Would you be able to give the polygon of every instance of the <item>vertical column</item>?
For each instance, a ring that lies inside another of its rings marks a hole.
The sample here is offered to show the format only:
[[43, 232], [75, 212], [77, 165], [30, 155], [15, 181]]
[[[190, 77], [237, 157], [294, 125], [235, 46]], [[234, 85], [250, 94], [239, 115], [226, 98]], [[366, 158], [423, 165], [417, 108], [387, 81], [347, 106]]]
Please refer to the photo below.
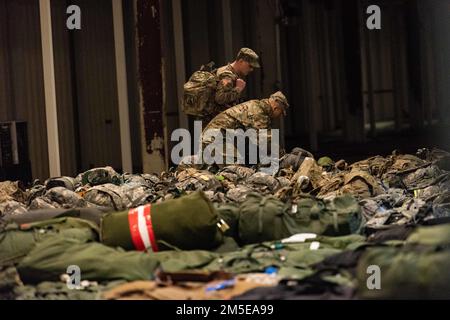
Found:
[[326, 130], [332, 131], [336, 126], [336, 119], [334, 103], [332, 76], [333, 77], [332, 63], [333, 63], [331, 50], [330, 34], [332, 19], [331, 9], [324, 5], [323, 7], [321, 24], [324, 24], [321, 31], [323, 35], [322, 40], [323, 45], [323, 49], [324, 77], [324, 87], [326, 92], [326, 96], [324, 101], [326, 101], [326, 110], [324, 116], [327, 120], [327, 126]]
[[41, 33], [42, 53], [43, 63], [45, 103], [47, 131], [49, 166], [49, 172], [51, 177], [61, 176], [59, 146], [58, 123], [56, 97], [55, 77], [54, 70], [53, 42], [52, 37], [51, 8], [50, 0], [40, 0], [39, 4], [40, 15]]
[[306, 72], [306, 77], [304, 78], [307, 95], [307, 106], [308, 128], [310, 147], [312, 151], [318, 150], [318, 136], [317, 119], [316, 114], [319, 107], [318, 73], [316, 59], [314, 55], [314, 39], [313, 35], [314, 21], [314, 4], [305, 0], [302, 3], [302, 13], [303, 17], [302, 21], [302, 25], [304, 36], [302, 45], [305, 47], [305, 59], [304, 63]]
[[163, 84], [162, 67], [163, 69], [162, 59], [160, 25], [160, 4], [159, 0], [135, 0], [136, 27], [138, 64], [138, 87], [140, 98], [142, 141], [143, 166], [144, 172], [161, 172], [167, 168], [166, 156], [167, 144], [165, 137], [165, 130]]
[[408, 61], [408, 73], [410, 78], [409, 99], [410, 122], [412, 127], [415, 129], [421, 129], [424, 123], [423, 102], [422, 82], [424, 81], [421, 68], [421, 57], [423, 38], [422, 40], [423, 35], [421, 31], [419, 10], [419, 1], [412, 1], [412, 3], [406, 6], [407, 14], [407, 21], [408, 39], [407, 43]]
[[[450, 125], [450, 73], [448, 72], [450, 69], [450, 33], [447, 31], [450, 30], [450, 13], [448, 1], [442, 0], [431, 2], [432, 25], [431, 29], [433, 48], [433, 54], [432, 58], [434, 63], [432, 67], [436, 77], [436, 103], [439, 113], [439, 121], [443, 124]], [[445, 133], [441, 136], [445, 138]], [[448, 136], [448, 129], [447, 131], [447, 138]], [[446, 138], [448, 142], [450, 139]]]
[[11, 79], [12, 69], [9, 57], [10, 47], [8, 39], [9, 38], [8, 21], [7, 19], [8, 15], [8, 10], [6, 0], [0, 0], [0, 120], [3, 121], [14, 119], [13, 113], [14, 107], [13, 88], [11, 85]]
[[124, 39], [123, 16], [122, 0], [112, 0], [114, 35], [115, 57], [117, 88], [119, 113], [120, 129], [121, 156], [122, 164], [122, 170], [125, 172], [132, 173], [132, 158], [131, 147], [130, 126], [129, 115], [128, 92], [126, 79], [127, 79], [126, 63]]
[[399, 34], [401, 29], [400, 26], [400, 14], [397, 8], [397, 5], [393, 4], [389, 11], [390, 15], [389, 17], [390, 35], [391, 59], [393, 100], [394, 104], [394, 111], [395, 129], [400, 132], [402, 125], [402, 116], [401, 93], [401, 70], [400, 55], [401, 55]]
[[[275, 3], [276, 9], [274, 22], [275, 24], [275, 34], [276, 56], [276, 77], [275, 86], [284, 91], [284, 87], [282, 84], [282, 69], [281, 46], [281, 39], [280, 24], [279, 20], [281, 13], [280, 15], [279, 9], [280, 5], [279, 0], [276, 0]], [[279, 129], [280, 131], [280, 147], [285, 148], [285, 120], [283, 116], [280, 121]], [[286, 92], [283, 93], [286, 94]]]
[[[372, 58], [372, 49], [371, 42], [374, 38], [370, 36], [371, 33], [380, 32], [375, 30], [370, 30], [364, 27], [364, 18], [367, 16], [361, 16], [360, 24], [362, 24], [361, 33], [361, 38], [362, 48], [364, 49], [365, 57], [365, 72], [367, 87], [367, 104], [369, 112], [370, 132], [370, 137], [375, 137], [376, 133], [376, 121], [374, 99], [373, 79]], [[363, 6], [365, 9], [369, 5], [368, 2], [364, 2]]]
[[360, 44], [360, 34], [359, 15], [361, 11], [357, 0], [346, 0], [342, 2], [343, 9], [342, 11], [344, 62], [347, 98], [346, 115], [346, 140], [349, 142], [362, 142], [365, 140], [364, 131], [364, 115], [363, 108], [361, 63]]
[[177, 94], [179, 120], [179, 124], [181, 128], [188, 129], [188, 122], [187, 115], [183, 112], [182, 108], [183, 90], [183, 86], [186, 80], [186, 76], [185, 57], [183, 31], [183, 26], [182, 7], [181, 0], [172, 0], [173, 33], [174, 39], [175, 60], [176, 68]]
[[226, 58], [226, 59], [230, 59], [234, 56], [232, 44], [233, 42], [232, 26], [231, 11], [231, 5], [230, 0], [223, 0], [221, 1], [222, 7], [223, 26], [224, 46], [224, 54]]

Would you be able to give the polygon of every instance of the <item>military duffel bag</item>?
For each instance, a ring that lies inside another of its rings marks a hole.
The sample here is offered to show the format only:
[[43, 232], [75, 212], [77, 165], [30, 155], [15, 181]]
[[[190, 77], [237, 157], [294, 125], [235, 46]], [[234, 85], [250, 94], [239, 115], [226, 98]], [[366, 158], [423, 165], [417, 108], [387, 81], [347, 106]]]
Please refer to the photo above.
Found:
[[[45, 281], [57, 281], [61, 279], [61, 275], [68, 274], [68, 266], [74, 266], [79, 268], [79, 272], [80, 280], [108, 281], [121, 280], [131, 281], [140, 280], [149, 280], [153, 278], [153, 274], [158, 266], [158, 261], [149, 255], [141, 252], [125, 252], [122, 250], [109, 247], [93, 241], [87, 236], [84, 237], [70, 238], [60, 234], [40, 241], [17, 266], [21, 280], [25, 283], [39, 283]], [[76, 279], [67, 279], [70, 281]]]
[[12, 222], [20, 225], [38, 222], [59, 218], [69, 217], [82, 219], [83, 220], [87, 220], [94, 223], [98, 226], [100, 226], [101, 217], [108, 211], [103, 211], [99, 209], [95, 208], [84, 208], [66, 209], [60, 208], [58, 209], [45, 209], [28, 211], [22, 214], [9, 216], [4, 219], [7, 223]]
[[203, 249], [212, 249], [220, 245], [224, 239], [220, 228], [222, 225], [215, 209], [202, 191], [198, 191], [189, 195], [155, 204], [149, 204], [125, 211], [109, 213], [102, 218], [101, 225], [101, 241], [105, 244], [111, 246], [119, 246], [126, 250], [152, 251], [169, 250], [175, 248], [184, 250]]
[[265, 196], [255, 193], [250, 193], [240, 207], [239, 227], [239, 237], [241, 244], [248, 244], [281, 239], [289, 235], [283, 225], [282, 219], [283, 215], [288, 209], [287, 205], [273, 196]]
[[238, 240], [238, 233], [239, 217], [240, 213], [238, 205], [231, 203], [216, 205], [216, 209], [220, 219], [223, 219], [229, 227], [224, 234], [237, 240]]
[[311, 232], [321, 235], [332, 236], [341, 236], [361, 232], [362, 223], [361, 209], [356, 199], [348, 194], [344, 194], [346, 195], [331, 197], [327, 199], [305, 198], [298, 201], [295, 208], [284, 217], [284, 221], [287, 228], [292, 234], [298, 233]]
[[18, 262], [22, 259], [41, 241], [56, 235], [62, 235], [66, 238], [82, 238], [87, 237], [93, 240], [98, 239], [98, 228], [96, 224], [89, 221], [71, 217], [62, 217], [48, 220], [21, 224], [13, 223], [9, 223], [4, 226], [0, 226], [0, 266], [10, 263], [14, 263]]
[[301, 199], [298, 203], [293, 205], [284, 203], [272, 196], [263, 196], [259, 194], [254, 193], [247, 195], [246, 200], [240, 205], [239, 230], [239, 237], [241, 244], [248, 244], [283, 239], [298, 233], [314, 233], [319, 235], [336, 236], [346, 235], [359, 232], [362, 224], [360, 208], [355, 198], [349, 195], [339, 196], [332, 199], [323, 200], [312, 198], [314, 197]]
[[450, 274], [448, 271], [450, 267], [450, 251], [436, 249], [431, 246], [406, 246], [401, 248], [391, 247], [381, 247], [369, 248], [363, 255], [358, 263], [357, 269], [358, 289], [358, 297], [364, 299], [450, 299]]

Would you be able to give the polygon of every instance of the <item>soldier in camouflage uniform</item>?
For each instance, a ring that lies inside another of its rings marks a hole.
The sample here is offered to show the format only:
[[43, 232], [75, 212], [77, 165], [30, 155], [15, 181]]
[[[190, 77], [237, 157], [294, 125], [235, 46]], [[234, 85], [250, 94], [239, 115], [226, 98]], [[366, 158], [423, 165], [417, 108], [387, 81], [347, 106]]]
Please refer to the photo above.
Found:
[[[226, 158], [226, 144], [228, 143], [225, 138], [227, 129], [240, 129], [244, 130], [252, 129], [256, 130], [266, 129], [268, 130], [267, 143], [270, 145], [271, 136], [270, 131], [272, 124], [272, 120], [279, 118], [282, 115], [286, 115], [286, 111], [289, 106], [287, 99], [282, 92], [279, 91], [271, 95], [269, 99], [255, 100], [248, 101], [230, 108], [224, 111], [218, 115], [207, 125], [202, 134], [202, 149], [204, 150], [210, 144], [214, 142], [214, 137], [209, 136], [205, 133], [209, 130], [220, 130], [224, 139], [224, 144], [223, 157]], [[235, 158], [238, 153], [235, 147], [233, 146]], [[251, 142], [256, 144], [256, 142]]]
[[242, 78], [248, 75], [256, 68], [260, 68], [258, 55], [252, 50], [248, 48], [242, 48], [238, 53], [235, 61], [224, 66], [218, 69], [216, 74], [218, 80], [215, 98], [216, 108], [210, 116], [203, 119], [205, 127], [216, 115], [230, 107], [238, 104], [242, 93], [246, 86], [246, 82]]

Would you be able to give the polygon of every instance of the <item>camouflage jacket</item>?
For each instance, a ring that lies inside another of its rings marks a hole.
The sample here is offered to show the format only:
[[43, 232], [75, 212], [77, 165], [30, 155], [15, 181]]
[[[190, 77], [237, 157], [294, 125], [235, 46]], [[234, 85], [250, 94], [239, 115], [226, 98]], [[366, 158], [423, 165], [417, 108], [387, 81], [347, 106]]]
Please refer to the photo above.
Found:
[[237, 105], [226, 110], [221, 113], [212, 120], [205, 129], [244, 129], [244, 130], [252, 128], [256, 130], [261, 129], [271, 129], [271, 119], [272, 111], [267, 99], [262, 100], [253, 100]]
[[[253, 129], [257, 130], [264, 129], [268, 129], [267, 141], [270, 145], [271, 136], [270, 131], [272, 122], [271, 118], [272, 112], [271, 106], [270, 106], [267, 98], [262, 100], [252, 100], [232, 107], [224, 111], [214, 118], [206, 127], [203, 132], [205, 133], [208, 130], [219, 129], [223, 131], [227, 129], [243, 129], [241, 130]], [[211, 142], [209, 138], [202, 138], [203, 145], [207, 145]]]
[[214, 116], [226, 109], [226, 108], [237, 104], [240, 97], [240, 92], [236, 88], [236, 82], [239, 77], [237, 73], [230, 64], [222, 67], [217, 70], [217, 77], [218, 81], [216, 93], [215, 97], [215, 101], [217, 105], [217, 112]]

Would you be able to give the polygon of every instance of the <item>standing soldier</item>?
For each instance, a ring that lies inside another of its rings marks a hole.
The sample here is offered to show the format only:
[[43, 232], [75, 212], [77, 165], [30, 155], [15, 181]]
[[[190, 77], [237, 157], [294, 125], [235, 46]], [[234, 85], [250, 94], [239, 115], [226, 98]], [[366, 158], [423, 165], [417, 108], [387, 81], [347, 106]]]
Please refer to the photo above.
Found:
[[241, 94], [246, 87], [246, 83], [242, 78], [251, 73], [254, 69], [260, 67], [258, 55], [252, 50], [248, 48], [242, 48], [239, 52], [235, 61], [216, 70], [212, 70], [213, 62], [203, 66], [191, 76], [188, 82], [184, 84], [183, 110], [187, 115], [191, 116], [196, 120], [201, 120], [204, 128], [216, 115], [228, 108], [237, 104], [240, 102]]
[[217, 72], [218, 83], [215, 97], [215, 101], [217, 105], [215, 112], [211, 115], [211, 119], [221, 112], [232, 106], [238, 104], [242, 91], [246, 88], [246, 83], [242, 78], [247, 76], [249, 74], [256, 68], [260, 68], [258, 55], [252, 50], [248, 48], [242, 48], [238, 53], [235, 61], [218, 69]]

